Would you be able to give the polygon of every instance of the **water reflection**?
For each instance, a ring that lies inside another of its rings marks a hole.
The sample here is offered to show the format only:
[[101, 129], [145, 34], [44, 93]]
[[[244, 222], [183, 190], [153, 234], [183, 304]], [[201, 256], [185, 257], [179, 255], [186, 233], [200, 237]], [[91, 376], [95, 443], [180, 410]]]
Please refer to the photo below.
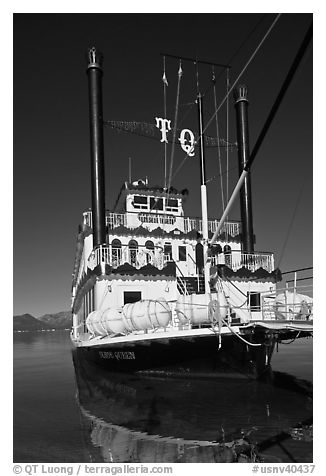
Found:
[[84, 433], [92, 462], [234, 462], [240, 461], [291, 462], [312, 462], [311, 426], [312, 404], [312, 391], [311, 384], [280, 372], [275, 372], [264, 382], [225, 379], [215, 380], [203, 380], [148, 378], [128, 375], [112, 374], [86, 361], [80, 353], [73, 352], [79, 406], [82, 417]]

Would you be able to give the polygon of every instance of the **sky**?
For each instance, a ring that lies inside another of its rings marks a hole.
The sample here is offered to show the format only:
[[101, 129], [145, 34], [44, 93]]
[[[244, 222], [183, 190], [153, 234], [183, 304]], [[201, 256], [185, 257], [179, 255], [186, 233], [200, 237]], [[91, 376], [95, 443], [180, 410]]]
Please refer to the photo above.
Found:
[[[131, 14], [49, 14], [18, 14], [14, 14], [13, 67], [13, 104], [14, 122], [13, 137], [14, 177], [13, 200], [13, 249], [14, 253], [13, 310], [15, 315], [29, 313], [36, 317], [69, 309], [77, 229], [82, 217], [82, 212], [91, 206], [87, 77], [86, 70], [86, 49], [95, 45], [104, 55], [103, 97], [104, 119], [155, 123], [155, 117], [163, 117], [164, 105], [162, 75], [163, 68], [162, 53], [231, 65], [230, 83], [237, 78], [275, 18], [276, 14], [163, 13]], [[310, 44], [255, 161], [251, 172], [254, 230], [256, 237], [255, 250], [275, 252], [275, 263], [283, 271], [312, 266], [313, 256], [312, 228], [313, 192], [313, 83], [312, 78], [313, 48]], [[238, 82], [248, 86], [250, 145], [252, 149], [295, 55], [312, 20], [312, 14], [283, 14]], [[106, 207], [111, 210], [123, 181], [128, 180], [128, 163], [131, 156], [132, 179], [148, 177], [150, 185], [164, 184], [164, 149], [159, 141], [105, 129]], [[178, 125], [196, 131], [197, 124], [195, 67], [193, 63], [184, 61], [179, 100]], [[186, 216], [200, 216], [200, 178], [198, 157], [188, 158], [173, 179], [172, 185], [178, 189], [189, 188], [190, 194], [185, 206]], [[220, 217], [222, 210], [217, 148], [208, 148], [206, 152], [208, 207], [209, 217]], [[174, 121], [179, 61], [167, 57], [165, 64], [168, 82], [167, 95], [167, 117]], [[199, 70], [199, 88], [204, 93], [204, 124], [214, 114], [214, 100], [210, 66], [200, 65]], [[225, 97], [225, 70], [216, 68], [216, 92], [218, 105]], [[233, 189], [238, 175], [236, 150], [229, 155], [229, 191]], [[229, 140], [235, 143], [236, 135], [233, 97], [229, 99]], [[226, 138], [226, 104], [218, 113], [220, 136]], [[185, 154], [176, 145], [173, 163], [174, 171], [183, 161]], [[229, 220], [240, 220], [239, 208], [237, 204], [230, 213]], [[209, 136], [216, 137], [216, 124], [214, 119], [206, 130]], [[223, 151], [222, 158], [224, 172], [226, 167], [226, 155]]]

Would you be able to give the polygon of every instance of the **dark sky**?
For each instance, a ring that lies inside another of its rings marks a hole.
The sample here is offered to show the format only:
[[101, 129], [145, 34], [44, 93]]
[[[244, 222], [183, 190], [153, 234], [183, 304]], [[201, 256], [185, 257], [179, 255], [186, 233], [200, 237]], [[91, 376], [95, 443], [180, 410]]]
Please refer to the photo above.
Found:
[[[231, 62], [231, 83], [238, 75], [272, 22], [276, 14], [18, 14], [14, 14], [14, 314], [29, 313], [37, 317], [45, 313], [69, 309], [71, 276], [73, 268], [77, 228], [82, 212], [90, 206], [88, 105], [85, 51], [90, 46], [96, 45], [104, 54], [104, 70], [103, 89], [105, 119], [155, 123], [155, 116], [163, 116], [162, 58], [159, 53], [167, 53], [225, 64]], [[274, 251], [277, 265], [284, 271], [312, 265], [312, 45], [310, 45], [253, 166], [252, 175], [253, 216], [257, 251]], [[240, 80], [248, 86], [250, 142], [252, 148], [312, 19], [311, 14], [283, 14]], [[132, 174], [134, 179], [148, 176], [150, 185], [163, 184], [163, 147], [158, 141], [105, 129], [106, 188], [106, 206], [111, 209], [121, 185], [128, 177], [128, 157], [132, 157]], [[197, 158], [188, 159], [171, 184], [179, 189], [188, 188], [190, 193], [186, 206], [186, 215], [200, 216], [199, 162]], [[195, 130], [196, 121], [194, 64], [183, 63], [179, 115], [182, 126]], [[209, 180], [218, 174], [217, 149], [211, 148], [206, 152], [209, 217], [221, 216], [220, 179]], [[178, 61], [166, 59], [166, 70], [169, 83], [167, 98], [168, 118], [173, 120], [176, 96]], [[199, 71], [200, 87], [203, 92], [211, 85], [211, 68], [202, 65]], [[230, 156], [230, 191], [234, 187], [237, 175], [237, 155], [234, 151]], [[213, 114], [213, 92], [211, 87], [205, 97], [205, 121]], [[233, 102], [230, 98], [230, 140], [235, 141], [236, 134]], [[225, 96], [225, 73], [217, 81], [218, 103]], [[220, 135], [225, 138], [226, 107], [219, 114]], [[176, 146], [174, 169], [183, 161], [184, 153]], [[217, 135], [214, 120], [206, 133], [211, 136]], [[230, 215], [230, 219], [239, 219], [239, 209], [236, 205]], [[225, 167], [225, 152], [221, 158]]]

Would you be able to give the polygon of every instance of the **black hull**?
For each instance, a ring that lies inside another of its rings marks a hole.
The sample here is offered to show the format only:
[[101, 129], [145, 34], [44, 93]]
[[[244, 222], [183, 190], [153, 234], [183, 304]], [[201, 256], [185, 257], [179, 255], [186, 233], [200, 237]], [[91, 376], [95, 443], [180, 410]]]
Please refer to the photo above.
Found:
[[[162, 339], [134, 343], [112, 344], [103, 344], [98, 346], [84, 347], [78, 347], [77, 352], [90, 361], [104, 367], [110, 372], [137, 373], [149, 375], [211, 377], [232, 376], [258, 378], [269, 369], [275, 341], [271, 339], [266, 340], [265, 333], [255, 335], [255, 343], [261, 342], [261, 346], [253, 346], [242, 341], [237, 336], [223, 336], [220, 350], [218, 336], [214, 335], [178, 338], [172, 338], [167, 341]], [[246, 336], [247, 341], [252, 336]]]

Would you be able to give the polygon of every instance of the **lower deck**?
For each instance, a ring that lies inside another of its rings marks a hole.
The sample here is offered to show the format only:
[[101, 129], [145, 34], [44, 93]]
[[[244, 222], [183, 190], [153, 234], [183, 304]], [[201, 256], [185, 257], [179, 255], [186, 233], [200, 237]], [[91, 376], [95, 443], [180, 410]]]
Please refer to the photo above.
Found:
[[164, 329], [158, 329], [135, 332], [131, 334], [118, 336], [93, 336], [88, 332], [79, 334], [77, 339], [72, 338], [76, 347], [93, 347], [95, 346], [133, 344], [139, 343], [148, 344], [152, 341], [160, 341], [168, 343], [171, 339], [181, 339], [191, 340], [191, 338], [197, 338], [214, 335], [220, 336], [241, 335], [251, 335], [254, 329], [260, 329], [266, 331], [275, 332], [281, 335], [291, 332], [313, 333], [313, 321], [292, 320], [294, 321], [285, 320], [281, 321], [269, 320], [262, 321], [258, 320], [242, 325], [233, 325], [223, 326], [219, 329], [218, 327], [209, 326], [198, 328], [183, 328], [177, 329], [171, 326]]
[[83, 334], [78, 341], [74, 341], [77, 351], [92, 362], [104, 367], [109, 371], [173, 377], [191, 376], [202, 378], [214, 378], [224, 376], [258, 378], [264, 374], [270, 367], [271, 360], [275, 345], [279, 340], [293, 339], [312, 335], [312, 322], [289, 322], [269, 323], [256, 321], [248, 325], [236, 326], [223, 326], [220, 330], [216, 328], [204, 328], [177, 330], [171, 328], [164, 331], [131, 334], [124, 336], [90, 338], [90, 334]]

